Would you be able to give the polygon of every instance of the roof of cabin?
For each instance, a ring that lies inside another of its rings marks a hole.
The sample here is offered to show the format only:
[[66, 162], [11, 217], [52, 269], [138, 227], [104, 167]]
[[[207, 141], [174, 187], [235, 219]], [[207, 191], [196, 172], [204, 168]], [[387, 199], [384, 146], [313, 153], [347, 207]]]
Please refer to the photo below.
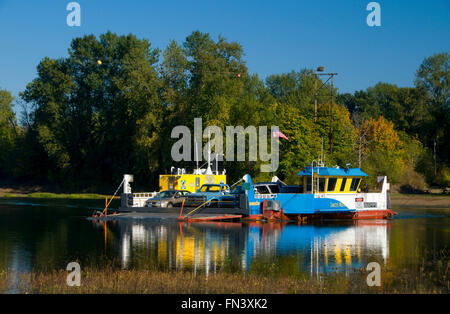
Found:
[[[354, 177], [368, 176], [367, 174], [363, 172], [360, 168], [344, 168], [322, 167], [314, 167], [314, 173], [315, 173], [321, 176], [356, 176]], [[300, 176], [307, 175], [311, 175], [311, 167], [306, 167], [300, 172], [296, 174]]]

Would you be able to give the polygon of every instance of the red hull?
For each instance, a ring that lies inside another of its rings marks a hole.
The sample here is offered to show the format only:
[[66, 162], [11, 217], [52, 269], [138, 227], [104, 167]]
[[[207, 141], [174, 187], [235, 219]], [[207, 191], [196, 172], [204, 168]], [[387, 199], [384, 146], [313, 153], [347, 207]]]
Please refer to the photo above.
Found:
[[357, 212], [354, 214], [353, 219], [387, 219], [397, 214], [397, 213], [392, 211], [388, 209], [384, 210], [373, 210], [361, 211]]
[[281, 212], [276, 213], [271, 211], [265, 211], [264, 214], [254, 215], [247, 216], [246, 219], [251, 220], [267, 220], [271, 221], [278, 220], [292, 220], [301, 221], [323, 219], [353, 219], [357, 220], [372, 219], [388, 219], [397, 214], [397, 213], [388, 209], [386, 210], [373, 210], [361, 211], [354, 213], [321, 213], [305, 215], [285, 215]]

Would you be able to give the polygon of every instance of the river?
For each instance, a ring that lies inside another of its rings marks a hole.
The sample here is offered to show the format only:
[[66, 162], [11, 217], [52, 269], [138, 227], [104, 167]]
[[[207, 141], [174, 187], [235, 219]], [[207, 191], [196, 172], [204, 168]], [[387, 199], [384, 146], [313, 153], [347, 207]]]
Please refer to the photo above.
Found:
[[233, 222], [211, 223], [186, 223], [139, 220], [122, 220], [103, 222], [87, 220], [94, 209], [102, 209], [102, 201], [83, 200], [9, 199], [0, 199], [0, 270], [41, 271], [65, 269], [69, 262], [76, 261], [83, 267], [101, 267], [107, 265], [124, 269], [135, 269], [150, 268], [162, 270], [182, 270], [207, 274], [220, 271], [237, 272], [260, 272], [266, 275], [293, 274], [299, 273], [309, 276], [317, 276], [331, 272], [346, 273], [366, 266], [371, 262], [378, 262], [381, 266], [424, 271], [427, 267], [432, 270], [439, 263], [447, 263], [449, 258], [450, 230], [450, 214], [448, 209], [407, 207], [394, 209], [400, 213], [392, 220], [332, 221], [301, 225], [287, 223], [247, 223]]

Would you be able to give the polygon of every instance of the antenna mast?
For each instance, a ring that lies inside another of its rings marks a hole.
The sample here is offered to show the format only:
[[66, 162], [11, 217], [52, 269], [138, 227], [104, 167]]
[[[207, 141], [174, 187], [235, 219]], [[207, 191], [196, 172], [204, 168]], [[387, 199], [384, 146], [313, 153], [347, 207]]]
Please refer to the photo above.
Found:
[[210, 138], [210, 131], [208, 131], [208, 154], [207, 167], [206, 174], [212, 174], [211, 165], [211, 155]]
[[199, 165], [199, 158], [198, 153], [197, 142], [194, 136], [195, 153], [196, 167], [196, 171], [195, 169], [194, 174], [200, 174]]

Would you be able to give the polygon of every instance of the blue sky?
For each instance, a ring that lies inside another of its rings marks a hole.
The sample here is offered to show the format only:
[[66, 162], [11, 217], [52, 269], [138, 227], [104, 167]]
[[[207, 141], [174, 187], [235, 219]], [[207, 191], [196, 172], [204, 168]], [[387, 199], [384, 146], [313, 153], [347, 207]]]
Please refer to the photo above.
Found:
[[377, 1], [381, 6], [381, 27], [369, 27], [366, 23], [368, 0], [270, 1], [263, 0], [189, 1], [124, 1], [82, 0], [77, 1], [81, 6], [81, 27], [69, 27], [66, 23], [68, 1], [38, 1], [0, 0], [0, 88], [10, 90], [16, 97], [36, 75], [36, 67], [40, 60], [46, 56], [53, 58], [65, 57], [71, 40], [85, 34], [100, 34], [110, 30], [119, 34], [135, 33], [139, 38], [148, 38], [153, 46], [163, 49], [171, 39], [181, 42], [194, 30], [210, 33], [215, 40], [219, 34], [231, 41], [237, 41], [243, 46], [249, 72], [256, 73], [264, 79], [271, 74], [316, 67], [322, 64], [328, 71], [339, 72], [334, 84], [342, 92], [351, 92], [369, 87], [381, 81], [404, 86], [412, 86], [415, 72], [424, 58], [438, 52], [450, 51], [450, 0], [419, 1], [413, 0]]

